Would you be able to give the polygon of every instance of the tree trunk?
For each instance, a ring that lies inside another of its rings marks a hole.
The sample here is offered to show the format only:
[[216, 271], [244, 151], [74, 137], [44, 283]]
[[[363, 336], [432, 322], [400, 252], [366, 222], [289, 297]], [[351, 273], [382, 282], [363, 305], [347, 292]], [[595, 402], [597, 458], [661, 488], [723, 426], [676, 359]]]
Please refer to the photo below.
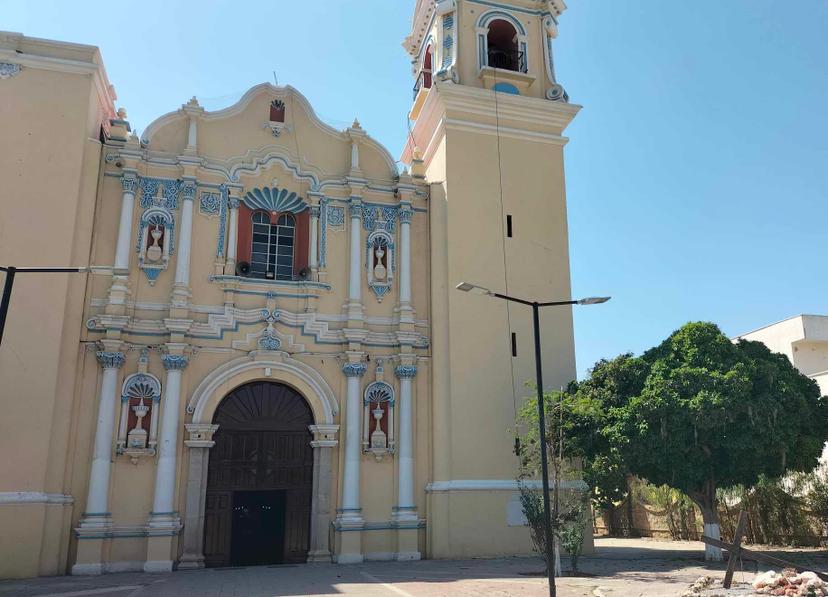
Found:
[[[721, 539], [721, 534], [716, 499], [716, 484], [712, 478], [705, 482], [702, 490], [697, 492], [690, 492], [689, 496], [699, 507], [702, 513], [704, 528], [703, 534], [709, 537], [717, 539]], [[706, 544], [705, 545], [705, 561], [723, 561], [722, 549]]]
[[[699, 504], [702, 513], [704, 525], [704, 535], [717, 539], [721, 538], [718, 512], [714, 500], [712, 504], [703, 505]], [[705, 543], [705, 560], [718, 562], [723, 560], [723, 556], [722, 549]]]

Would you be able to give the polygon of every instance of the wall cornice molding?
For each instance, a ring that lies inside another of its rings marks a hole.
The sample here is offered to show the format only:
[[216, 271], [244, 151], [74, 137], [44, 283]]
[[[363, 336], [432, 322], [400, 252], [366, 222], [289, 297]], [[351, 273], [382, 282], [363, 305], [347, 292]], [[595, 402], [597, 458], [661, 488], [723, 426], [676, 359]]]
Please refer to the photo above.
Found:
[[74, 501], [73, 496], [67, 494], [30, 491], [13, 491], [9, 492], [0, 492], [0, 505], [40, 504], [61, 505], [71, 505]]

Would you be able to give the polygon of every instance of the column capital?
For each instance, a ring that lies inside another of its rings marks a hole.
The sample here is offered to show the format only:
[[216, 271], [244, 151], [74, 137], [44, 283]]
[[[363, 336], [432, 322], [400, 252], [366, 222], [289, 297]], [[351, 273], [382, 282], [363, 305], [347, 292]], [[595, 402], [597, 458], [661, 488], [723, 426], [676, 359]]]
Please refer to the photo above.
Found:
[[343, 373], [348, 377], [360, 377], [364, 375], [367, 369], [366, 365], [362, 363], [348, 363], [343, 366]]
[[121, 178], [122, 188], [124, 193], [130, 193], [134, 194], [136, 190], [138, 183], [138, 178], [135, 172], [124, 172]]
[[105, 369], [119, 369], [125, 364], [125, 355], [123, 352], [113, 351], [96, 351], [96, 357], [101, 367]]
[[185, 369], [189, 363], [189, 358], [185, 355], [179, 355], [167, 354], [161, 356], [161, 358], [164, 368], [168, 371]]
[[228, 205], [229, 209], [233, 210], [235, 209], [239, 209], [240, 205], [241, 202], [239, 198], [232, 196], [228, 198]]
[[338, 444], [337, 435], [340, 426], [334, 424], [332, 425], [310, 425], [309, 428], [314, 438], [311, 442], [311, 446], [314, 448], [333, 448]]
[[395, 374], [398, 378], [403, 379], [410, 379], [416, 377], [418, 369], [415, 365], [400, 365], [395, 368]]
[[310, 209], [310, 213], [311, 217], [316, 218], [320, 217], [320, 207], [318, 206], [311, 206]]
[[360, 199], [353, 200], [353, 197], [349, 205], [349, 214], [352, 219], [361, 219], [363, 215], [363, 208], [362, 203]]
[[193, 201], [195, 197], [196, 191], [196, 181], [191, 179], [185, 179], [182, 183], [182, 196], [184, 200], [188, 200]]
[[188, 433], [189, 437], [184, 441], [185, 445], [191, 448], [211, 448], [216, 444], [213, 440], [213, 434], [218, 430], [219, 425], [209, 424], [189, 423], [191, 424], [185, 424], [185, 428]]
[[413, 214], [413, 210], [409, 207], [404, 206], [400, 208], [399, 214], [400, 224], [410, 224], [412, 219]]

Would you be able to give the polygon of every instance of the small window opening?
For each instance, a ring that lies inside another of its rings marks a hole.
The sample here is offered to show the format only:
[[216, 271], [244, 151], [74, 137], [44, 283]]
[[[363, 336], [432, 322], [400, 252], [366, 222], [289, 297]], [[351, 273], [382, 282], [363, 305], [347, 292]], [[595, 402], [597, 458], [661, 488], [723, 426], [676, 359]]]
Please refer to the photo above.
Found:
[[517, 350], [516, 333], [512, 332], [514, 333], [511, 333], [511, 345], [512, 355], [513, 357], [517, 357]]
[[418, 76], [414, 89], [414, 98], [416, 98], [421, 88], [428, 89], [432, 87], [432, 68], [433, 56], [432, 47], [429, 45], [426, 50], [424, 56], [422, 68]]
[[498, 19], [491, 22], [487, 36], [488, 48], [488, 66], [501, 69], [527, 73], [525, 54], [519, 50], [518, 37], [515, 27], [505, 20]]
[[512, 217], [511, 215], [507, 215], [506, 223], [507, 227], [507, 237], [512, 238], [513, 234], [512, 221]]
[[293, 274], [295, 227], [295, 220], [291, 214], [283, 214], [278, 217], [276, 223], [272, 223], [271, 214], [264, 211], [256, 211], [252, 217], [251, 276], [261, 278], [283, 280], [292, 280]]
[[270, 109], [270, 116], [269, 120], [272, 122], [278, 122], [285, 123], [285, 104], [282, 100], [275, 99], [271, 102]]

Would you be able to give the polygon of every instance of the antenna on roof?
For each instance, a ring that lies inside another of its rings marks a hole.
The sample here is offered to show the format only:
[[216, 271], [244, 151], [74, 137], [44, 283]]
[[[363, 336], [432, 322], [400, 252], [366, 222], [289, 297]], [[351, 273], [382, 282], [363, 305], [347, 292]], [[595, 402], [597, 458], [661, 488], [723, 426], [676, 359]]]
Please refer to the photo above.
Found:
[[278, 81], [275, 71], [273, 71], [273, 75], [274, 81], [275, 86], [279, 86]]

